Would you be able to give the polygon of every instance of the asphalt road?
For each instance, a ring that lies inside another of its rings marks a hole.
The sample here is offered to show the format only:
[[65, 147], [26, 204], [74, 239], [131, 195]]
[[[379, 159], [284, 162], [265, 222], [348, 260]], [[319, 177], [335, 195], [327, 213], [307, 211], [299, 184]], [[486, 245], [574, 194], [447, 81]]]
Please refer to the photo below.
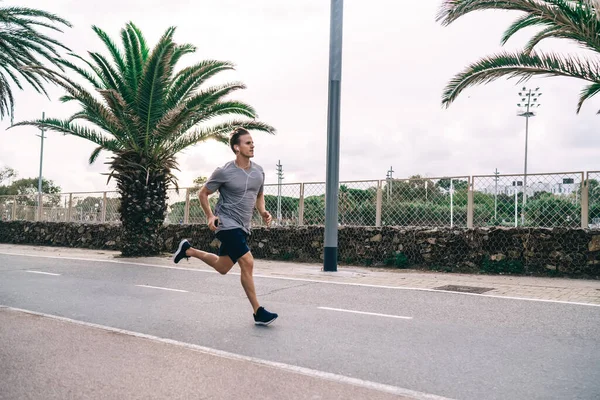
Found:
[[[382, 288], [284, 280], [272, 278], [256, 278], [259, 299], [266, 308], [280, 314], [280, 318], [267, 328], [254, 327], [250, 307], [236, 275], [221, 276], [212, 272], [72, 260], [0, 255], [0, 305], [54, 315], [239, 355], [254, 366], [253, 360], [263, 360], [269, 368], [288, 373], [295, 366], [314, 372], [312, 379], [318, 380], [318, 372], [398, 388], [423, 399], [429, 394], [456, 399], [600, 399], [600, 307]], [[19, 340], [28, 337], [27, 346], [42, 356], [49, 345], [43, 340], [51, 335], [39, 335], [39, 340], [0, 328], [13, 341], [0, 340], [0, 363], [11, 366], [20, 353]], [[229, 367], [237, 375], [244, 375], [244, 361]], [[5, 378], [11, 382], [26, 380], [28, 375], [16, 373]], [[211, 367], [215, 363], [197, 360]], [[278, 370], [277, 363], [287, 366]]]

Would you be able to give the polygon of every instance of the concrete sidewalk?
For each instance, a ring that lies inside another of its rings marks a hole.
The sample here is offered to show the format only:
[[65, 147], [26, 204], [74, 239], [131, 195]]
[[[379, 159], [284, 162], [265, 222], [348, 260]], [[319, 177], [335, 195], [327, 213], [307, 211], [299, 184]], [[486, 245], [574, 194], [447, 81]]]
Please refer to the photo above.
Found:
[[[259, 276], [352, 284], [385, 286], [409, 289], [432, 290], [448, 285], [479, 288], [483, 296], [511, 297], [540, 300], [570, 302], [600, 305], [600, 281], [592, 280], [514, 276], [478, 275], [426, 272], [422, 271], [340, 266], [337, 272], [322, 272], [322, 265], [317, 264], [256, 260], [254, 274]], [[21, 254], [40, 256], [92, 259], [128, 263], [138, 263], [161, 266], [208, 270], [213, 270], [197, 259], [184, 260], [175, 266], [168, 255], [146, 258], [121, 258], [118, 251], [112, 251], [4, 244], [0, 244], [0, 253]], [[235, 266], [232, 273], [240, 272]]]

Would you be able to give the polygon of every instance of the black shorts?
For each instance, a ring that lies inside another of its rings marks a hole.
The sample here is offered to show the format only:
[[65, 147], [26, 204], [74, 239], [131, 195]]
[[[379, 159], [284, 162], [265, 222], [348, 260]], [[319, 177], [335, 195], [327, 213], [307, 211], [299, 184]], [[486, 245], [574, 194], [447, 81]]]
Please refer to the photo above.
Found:
[[223, 230], [216, 233], [216, 237], [221, 243], [218, 255], [221, 256], [229, 256], [234, 264], [243, 256], [250, 251], [247, 242], [247, 233], [239, 228], [228, 230]]

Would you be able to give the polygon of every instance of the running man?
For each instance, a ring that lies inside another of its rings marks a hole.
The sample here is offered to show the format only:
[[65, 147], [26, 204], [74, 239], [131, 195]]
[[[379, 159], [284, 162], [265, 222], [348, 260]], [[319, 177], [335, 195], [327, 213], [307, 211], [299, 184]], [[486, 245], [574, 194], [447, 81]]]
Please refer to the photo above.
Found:
[[[255, 324], [260, 325], [268, 325], [276, 319], [279, 315], [267, 311], [257, 300], [253, 278], [254, 260], [247, 243], [247, 238], [250, 234], [251, 218], [255, 206], [266, 224], [270, 224], [272, 217], [266, 209], [263, 190], [264, 184], [264, 171], [260, 166], [250, 160], [254, 155], [254, 143], [250, 134], [246, 129], [238, 128], [230, 136], [230, 147], [236, 155], [235, 159], [216, 169], [198, 194], [201, 206], [206, 216], [209, 229], [215, 232], [221, 244], [217, 255], [196, 249], [185, 239], [181, 241], [173, 257], [175, 264], [184, 258], [194, 257], [201, 260], [223, 275], [227, 274], [237, 261], [241, 270], [241, 283], [253, 308]], [[207, 197], [218, 190], [220, 195], [213, 214]]]

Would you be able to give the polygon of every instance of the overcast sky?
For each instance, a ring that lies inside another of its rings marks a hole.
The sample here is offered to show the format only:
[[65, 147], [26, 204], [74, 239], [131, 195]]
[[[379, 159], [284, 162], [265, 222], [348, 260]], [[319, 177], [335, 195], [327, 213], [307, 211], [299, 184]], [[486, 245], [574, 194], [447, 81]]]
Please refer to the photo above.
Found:
[[[525, 120], [517, 115], [518, 81], [504, 79], [465, 91], [448, 110], [441, 107], [441, 95], [445, 84], [468, 64], [500, 50], [500, 34], [520, 13], [482, 12], [468, 16], [445, 28], [434, 20], [442, 0], [399, 1], [395, 0], [345, 0], [344, 13], [340, 180], [384, 179], [391, 165], [397, 178], [419, 174], [431, 177], [489, 174], [496, 168], [502, 173], [521, 173], [523, 169]], [[265, 168], [267, 184], [276, 182], [275, 164], [281, 159], [286, 182], [325, 181], [330, 0], [283, 1], [279, 0], [104, 0], [100, 2], [65, 0], [4, 0], [2, 6], [17, 5], [41, 8], [67, 18], [74, 26], [56, 37], [82, 56], [87, 51], [105, 51], [90, 26], [97, 25], [118, 41], [120, 29], [130, 20], [139, 26], [152, 46], [169, 26], [177, 26], [175, 41], [194, 44], [199, 50], [183, 60], [189, 64], [204, 59], [230, 60], [237, 65], [236, 70], [222, 75], [216, 82], [241, 80], [249, 87], [233, 96], [255, 106], [260, 119], [277, 127], [277, 136], [255, 133], [255, 161]], [[538, 115], [530, 121], [529, 172], [551, 172], [600, 170], [600, 135], [596, 128], [599, 121], [600, 97], [590, 100], [579, 115], [575, 114], [576, 101], [585, 82], [564, 78], [533, 79], [526, 85], [543, 91]], [[100, 191], [114, 188], [114, 184], [106, 185], [106, 152], [91, 166], [87, 161], [95, 145], [82, 139], [50, 132], [44, 146], [43, 175], [59, 184], [64, 191]], [[21, 177], [38, 177], [40, 142], [36, 128], [20, 127], [7, 131], [10, 120], [0, 121], [0, 165], [15, 168]], [[196, 176], [205, 176], [234, 156], [228, 147], [215, 143], [200, 143], [177, 157], [182, 171], [177, 173], [181, 187], [189, 186]], [[15, 122], [47, 116], [64, 118], [72, 114], [76, 108], [56, 101], [62, 92], [55, 88], [50, 90], [50, 100], [30, 90], [16, 93]], [[549, 42], [542, 49], [583, 53], [565, 42]], [[528, 40], [531, 30], [514, 37], [504, 48], [517, 50]]]

